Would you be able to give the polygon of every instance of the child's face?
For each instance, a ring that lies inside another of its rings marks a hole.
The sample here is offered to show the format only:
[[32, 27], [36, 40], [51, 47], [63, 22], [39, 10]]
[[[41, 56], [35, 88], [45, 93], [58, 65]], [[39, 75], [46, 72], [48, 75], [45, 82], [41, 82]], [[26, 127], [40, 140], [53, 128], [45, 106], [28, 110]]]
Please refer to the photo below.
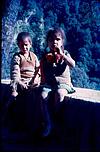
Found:
[[26, 53], [29, 51], [30, 51], [31, 45], [31, 44], [28, 37], [25, 38], [21, 41], [20, 42], [18, 46], [19, 46], [21, 52]]
[[53, 36], [49, 38], [48, 41], [48, 47], [53, 50], [57, 50], [54, 48], [59, 48], [60, 49], [63, 45], [63, 40], [61, 34], [62, 33], [54, 33], [56, 34], [52, 35]]

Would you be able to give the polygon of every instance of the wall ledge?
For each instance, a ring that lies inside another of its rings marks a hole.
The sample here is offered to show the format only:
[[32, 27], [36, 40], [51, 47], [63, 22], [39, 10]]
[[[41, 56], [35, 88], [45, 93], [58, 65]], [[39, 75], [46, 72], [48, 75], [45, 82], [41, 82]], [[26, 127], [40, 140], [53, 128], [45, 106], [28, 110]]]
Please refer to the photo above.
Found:
[[[83, 88], [75, 87], [73, 88], [77, 91], [75, 93], [69, 94], [67, 96], [69, 100], [73, 99], [77, 99], [90, 102], [99, 103], [100, 103], [100, 91], [98, 90]], [[2, 84], [7, 85], [5, 84], [9, 85], [11, 80], [9, 79], [1, 79], [1, 84], [4, 85]]]
[[89, 101], [91, 102], [100, 103], [100, 91], [92, 89], [82, 88], [75, 87], [73, 88], [77, 91], [75, 93], [69, 94], [67, 95], [69, 99], [77, 99], [86, 101], [90, 102]]

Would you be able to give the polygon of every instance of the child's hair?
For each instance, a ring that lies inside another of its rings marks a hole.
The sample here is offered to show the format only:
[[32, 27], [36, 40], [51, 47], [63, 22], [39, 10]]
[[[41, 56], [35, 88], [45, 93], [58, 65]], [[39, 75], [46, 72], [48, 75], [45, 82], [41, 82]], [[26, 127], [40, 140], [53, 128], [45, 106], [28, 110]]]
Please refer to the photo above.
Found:
[[53, 35], [57, 33], [60, 33], [64, 43], [65, 43], [66, 38], [65, 33], [63, 29], [58, 27], [54, 27], [56, 28], [50, 28], [50, 29], [47, 33], [46, 40], [48, 44], [49, 38], [52, 38]]
[[46, 40], [46, 45], [45, 52], [48, 53], [50, 51], [48, 47], [48, 42], [50, 39], [51, 38], [52, 40], [53, 35], [57, 33], [60, 33], [61, 35], [61, 39], [62, 37], [63, 43], [62, 49], [64, 52], [64, 47], [66, 40], [66, 38], [65, 33], [63, 29], [59, 27], [53, 27], [55, 28], [50, 28], [48, 32], [47, 31]]
[[18, 34], [17, 38], [17, 42], [18, 46], [21, 40], [22, 41], [27, 37], [31, 45], [32, 45], [32, 40], [30, 34], [27, 32], [22, 32]]

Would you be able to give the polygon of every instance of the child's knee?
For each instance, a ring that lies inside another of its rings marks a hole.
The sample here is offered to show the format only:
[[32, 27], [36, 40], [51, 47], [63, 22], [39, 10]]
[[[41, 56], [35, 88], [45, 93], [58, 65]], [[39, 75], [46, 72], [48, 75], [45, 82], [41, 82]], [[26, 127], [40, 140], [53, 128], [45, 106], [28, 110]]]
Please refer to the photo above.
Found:
[[67, 94], [67, 90], [63, 89], [58, 89], [57, 92], [58, 95], [61, 96], [65, 96]]
[[19, 94], [18, 93], [17, 91], [12, 91], [11, 95], [15, 97]]
[[67, 90], [63, 89], [58, 89], [55, 96], [56, 100], [59, 100], [61, 103], [64, 99], [65, 95], [67, 95]]
[[44, 100], [47, 100], [50, 92], [51, 92], [51, 90], [47, 88], [43, 88], [42, 92], [41, 93], [40, 98]]
[[48, 93], [44, 91], [41, 93], [41, 98], [44, 99], [46, 99], [48, 95]]

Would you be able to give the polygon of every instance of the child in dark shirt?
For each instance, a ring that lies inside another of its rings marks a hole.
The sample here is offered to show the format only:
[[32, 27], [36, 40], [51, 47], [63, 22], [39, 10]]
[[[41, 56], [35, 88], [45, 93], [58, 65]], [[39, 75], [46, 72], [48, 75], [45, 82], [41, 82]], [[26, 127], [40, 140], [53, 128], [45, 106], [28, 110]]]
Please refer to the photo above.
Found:
[[63, 101], [65, 96], [69, 93], [72, 93], [76, 91], [73, 88], [71, 81], [70, 72], [70, 68], [75, 67], [75, 62], [72, 58], [68, 51], [64, 49], [65, 34], [63, 30], [60, 28], [53, 28], [55, 29], [50, 29], [47, 34], [47, 46], [49, 50], [49, 53], [46, 53], [43, 57], [40, 63], [41, 75], [41, 84], [42, 88], [41, 97], [41, 106], [44, 122], [44, 127], [43, 136], [48, 136], [51, 130], [51, 120], [48, 108], [48, 104], [49, 94], [51, 91], [54, 92], [55, 104], [56, 107], [57, 103], [58, 103]]

